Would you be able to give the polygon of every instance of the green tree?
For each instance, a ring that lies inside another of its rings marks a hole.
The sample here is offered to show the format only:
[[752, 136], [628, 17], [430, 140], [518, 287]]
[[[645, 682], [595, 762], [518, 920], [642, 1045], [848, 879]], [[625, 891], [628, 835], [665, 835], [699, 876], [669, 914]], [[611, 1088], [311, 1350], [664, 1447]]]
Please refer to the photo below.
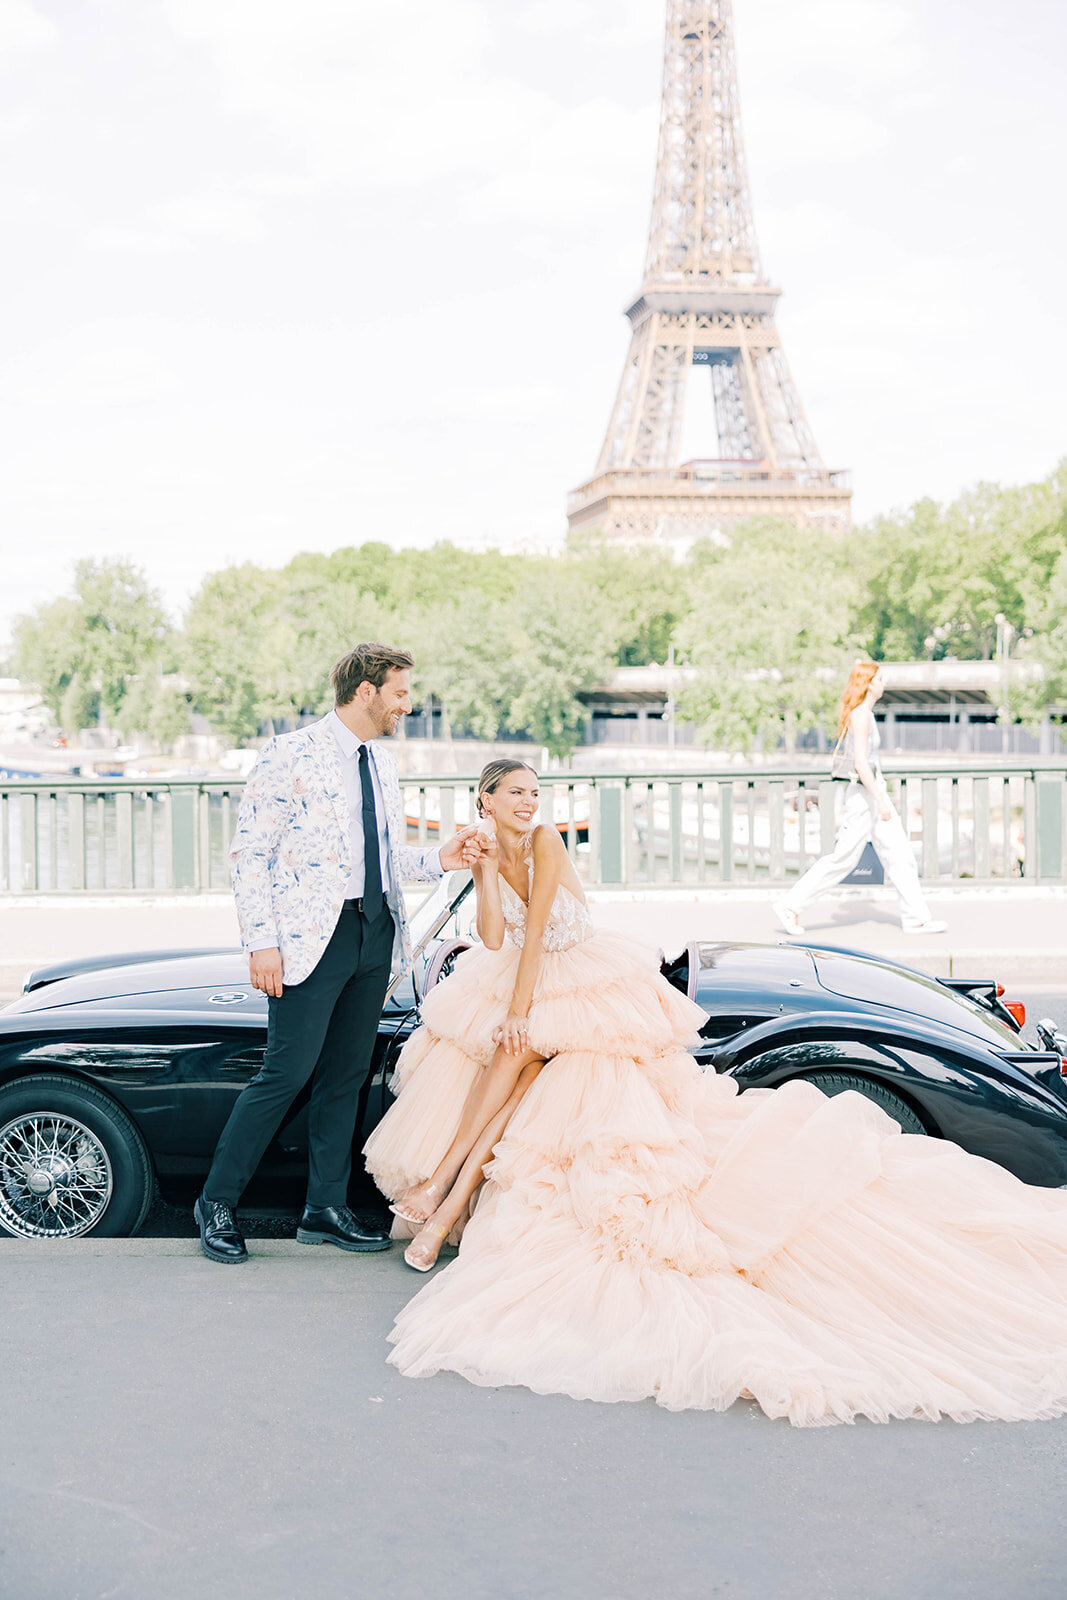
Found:
[[692, 612], [678, 627], [678, 646], [683, 659], [696, 669], [696, 679], [680, 698], [679, 715], [698, 724], [707, 742], [747, 751], [760, 738], [773, 747], [782, 736], [788, 751], [795, 747], [796, 731], [816, 725], [829, 726], [855, 644], [851, 633], [856, 584], [845, 543], [816, 528], [798, 528], [785, 521], [765, 517], [739, 525], [728, 544], [703, 562]]
[[70, 718], [105, 718], [121, 726], [123, 706], [131, 681], [147, 667], [161, 663], [173, 651], [173, 642], [158, 591], [151, 587], [142, 571], [125, 559], [79, 560], [74, 567], [73, 597], [49, 602], [16, 621], [13, 658], [17, 674], [39, 684], [47, 706], [73, 732]]
[[145, 673], [132, 680], [122, 706], [123, 730], [127, 736], [141, 732], [162, 744], [169, 744], [190, 730], [189, 704], [186, 695], [176, 685], [150, 673]]
[[432, 693], [442, 709], [447, 731], [468, 733], [487, 740], [495, 739], [506, 722], [521, 679], [520, 659], [529, 652], [529, 639], [512, 618], [511, 607], [503, 607], [477, 590], [411, 612], [408, 636], [417, 642], [413, 689], [417, 701]]
[[1031, 626], [1067, 535], [1067, 464], [1061, 464], [1049, 478], [1038, 484], [1006, 489], [988, 483], [972, 487], [947, 507], [925, 499], [904, 513], [879, 518], [856, 535], [856, 550], [865, 588], [857, 614], [857, 629], [878, 658], [909, 660], [952, 655], [962, 659], [991, 659], [996, 643], [998, 614], [1003, 615], [1018, 633]]
[[607, 677], [615, 664], [617, 632], [609, 604], [599, 595], [586, 589], [568, 561], [548, 562], [517, 592], [510, 620], [514, 628], [512, 651], [518, 685], [507, 714], [507, 724], [515, 732], [527, 732], [554, 757], [568, 757], [580, 737], [588, 716], [577, 694]]
[[619, 551], [587, 537], [569, 541], [567, 563], [579, 584], [605, 602], [611, 613], [616, 636], [615, 649], [618, 665], [630, 666], [665, 663], [678, 623], [691, 609], [691, 570], [662, 550]]
[[329, 569], [317, 572], [300, 560], [283, 569], [275, 619], [272, 650], [273, 668], [270, 692], [264, 696], [264, 714], [284, 718], [308, 712], [325, 712], [333, 703], [328, 671], [335, 661], [361, 640], [376, 639], [389, 643], [399, 643], [406, 630], [397, 612], [379, 592], [362, 587], [361, 579], [338, 576]]
[[1067, 549], [1058, 558], [1043, 594], [1032, 603], [1029, 613], [1033, 619], [1032, 637], [1025, 638], [1017, 656], [1032, 670], [1013, 686], [1008, 697], [1010, 713], [1033, 725], [1039, 723], [1049, 707], [1067, 708]]
[[58, 719], [60, 725], [67, 734], [76, 735], [80, 730], [93, 726], [99, 718], [99, 694], [76, 673], [66, 684], [60, 700]]
[[183, 665], [194, 708], [206, 717], [211, 726], [235, 744], [255, 736], [265, 715], [263, 705], [275, 692], [279, 677], [278, 653], [292, 647], [281, 613], [284, 588], [279, 574], [246, 563], [208, 575], [193, 598], [185, 619]]
[[97, 718], [98, 698], [79, 676], [80, 659], [72, 644], [80, 623], [78, 608], [74, 599], [61, 598], [41, 605], [16, 619], [13, 628], [12, 665], [17, 676], [39, 686], [45, 704], [62, 727], [72, 732], [86, 723], [67, 720], [82, 715], [93, 721]]

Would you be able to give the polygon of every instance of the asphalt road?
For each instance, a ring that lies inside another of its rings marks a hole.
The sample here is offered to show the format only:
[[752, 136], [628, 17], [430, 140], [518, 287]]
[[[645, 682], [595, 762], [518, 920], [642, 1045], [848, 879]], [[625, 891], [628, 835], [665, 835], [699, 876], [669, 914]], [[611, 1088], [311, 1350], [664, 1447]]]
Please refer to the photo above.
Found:
[[1063, 1497], [1067, 1420], [1030, 1424], [902, 1423], [796, 1430], [741, 1402], [725, 1414], [661, 1412], [654, 1404], [600, 1405], [513, 1389], [478, 1389], [451, 1375], [411, 1382], [384, 1363], [393, 1316], [418, 1284], [397, 1253], [360, 1259], [292, 1244], [261, 1244], [246, 1268], [220, 1268], [203, 1260], [190, 1242], [132, 1241], [5, 1245], [0, 1374], [0, 1594], [7, 1600], [478, 1600], [1030, 1600], [1060, 1600], [1064, 1586]]
[[1023, 1036], [1036, 1046], [1039, 1042], [1033, 1024], [1039, 1019], [1049, 1018], [1061, 1029], [1067, 1029], [1067, 994], [1046, 992], [1028, 993], [1022, 989], [1016, 990], [1013, 986], [1005, 998], [1024, 1001], [1026, 1008], [1027, 1021]]

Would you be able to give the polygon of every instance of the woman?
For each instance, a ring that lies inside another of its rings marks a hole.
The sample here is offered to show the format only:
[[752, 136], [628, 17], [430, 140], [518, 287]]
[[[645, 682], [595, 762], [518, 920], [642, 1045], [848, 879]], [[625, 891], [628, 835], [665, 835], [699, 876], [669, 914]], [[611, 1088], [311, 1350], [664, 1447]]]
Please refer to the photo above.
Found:
[[[616, 1043], [620, 1025], [633, 1026], [640, 1054], [652, 1039], [682, 1048], [703, 1022], [703, 1014], [661, 980], [645, 949], [616, 934], [593, 932], [576, 870], [556, 829], [533, 826], [538, 803], [537, 775], [526, 763], [504, 760], [489, 763], [480, 776], [476, 803], [488, 835], [486, 856], [473, 867], [477, 898], [477, 932], [483, 946], [460, 957], [452, 981], [439, 984], [422, 1006], [423, 1026], [404, 1048], [397, 1067], [399, 1098], [366, 1145], [367, 1167], [384, 1193], [401, 1196], [391, 1209], [418, 1232], [404, 1259], [421, 1271], [432, 1266], [446, 1236], [460, 1233], [468, 1206], [506, 1123], [545, 1062], [565, 1044]], [[610, 1022], [608, 1039], [581, 991], [623, 993], [635, 965], [641, 977], [635, 988], [642, 1011], [622, 1009]], [[418, 1090], [405, 1092], [417, 1069]]]
[[425, 1024], [403, 1050], [400, 1097], [368, 1144], [369, 1166], [401, 1211], [426, 1222], [412, 1244], [418, 1266], [432, 1259], [486, 1172], [457, 1256], [397, 1317], [390, 1360], [410, 1377], [451, 1369], [484, 1386], [509, 1384], [605, 1401], [653, 1398], [666, 1408], [722, 1409], [744, 1396], [798, 1425], [896, 1417], [1036, 1419], [1067, 1412], [1067, 1193], [1025, 1186], [1002, 1169], [947, 1142], [910, 1135], [858, 1093], [829, 1097], [802, 1080], [739, 1095], [735, 1080], [702, 1073], [683, 1045], [702, 1023], [702, 1013], [661, 978], [653, 957], [622, 937], [594, 930], [555, 830], [533, 827], [537, 783], [530, 769], [497, 762], [482, 774], [479, 799], [496, 824], [497, 858], [478, 868], [479, 924], [488, 947], [467, 952], [425, 1001]]
[[854, 665], [841, 701], [837, 736], [850, 777], [842, 819], [832, 853], [815, 862], [773, 909], [788, 934], [803, 936], [802, 911], [819, 895], [843, 881], [856, 866], [868, 841], [872, 843], [900, 899], [902, 927], [909, 933], [934, 934], [946, 931], [947, 923], [933, 918], [921, 891], [914, 857], [905, 829], [890, 800], [878, 760], [880, 739], [872, 710], [884, 691], [884, 679], [877, 663], [860, 660]]

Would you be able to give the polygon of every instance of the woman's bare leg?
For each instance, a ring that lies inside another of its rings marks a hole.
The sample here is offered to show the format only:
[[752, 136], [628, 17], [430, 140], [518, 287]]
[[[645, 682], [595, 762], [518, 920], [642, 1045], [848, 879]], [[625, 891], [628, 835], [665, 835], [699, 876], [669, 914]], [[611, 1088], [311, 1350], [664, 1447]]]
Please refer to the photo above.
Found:
[[397, 1213], [411, 1222], [424, 1222], [434, 1213], [455, 1184], [462, 1168], [483, 1135], [508, 1103], [525, 1068], [532, 1063], [543, 1064], [543, 1058], [531, 1049], [514, 1055], [499, 1047], [489, 1064], [479, 1075], [468, 1094], [456, 1135], [444, 1157], [429, 1178], [407, 1191], [396, 1204]]
[[444, 1241], [460, 1221], [475, 1192], [484, 1180], [484, 1169], [514, 1112], [544, 1064], [542, 1059], [536, 1057], [523, 1068], [508, 1101], [485, 1128], [466, 1158], [452, 1186], [438, 1207], [405, 1251], [405, 1260], [423, 1270], [433, 1264]]

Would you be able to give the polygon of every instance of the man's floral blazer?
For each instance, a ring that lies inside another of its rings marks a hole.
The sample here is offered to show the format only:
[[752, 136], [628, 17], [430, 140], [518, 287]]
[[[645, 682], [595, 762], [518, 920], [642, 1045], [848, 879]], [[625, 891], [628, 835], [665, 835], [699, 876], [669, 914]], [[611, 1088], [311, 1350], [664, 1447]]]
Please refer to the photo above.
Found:
[[[316, 966], [336, 926], [351, 868], [349, 817], [338, 748], [327, 718], [305, 728], [270, 739], [247, 780], [230, 852], [231, 873], [243, 943], [247, 950], [277, 945], [283, 957], [283, 983], [299, 984]], [[410, 946], [401, 883], [434, 880], [442, 875], [438, 850], [409, 847], [395, 759], [374, 740], [369, 747], [384, 801], [389, 854], [389, 906], [395, 922], [394, 967], [410, 963]]]

